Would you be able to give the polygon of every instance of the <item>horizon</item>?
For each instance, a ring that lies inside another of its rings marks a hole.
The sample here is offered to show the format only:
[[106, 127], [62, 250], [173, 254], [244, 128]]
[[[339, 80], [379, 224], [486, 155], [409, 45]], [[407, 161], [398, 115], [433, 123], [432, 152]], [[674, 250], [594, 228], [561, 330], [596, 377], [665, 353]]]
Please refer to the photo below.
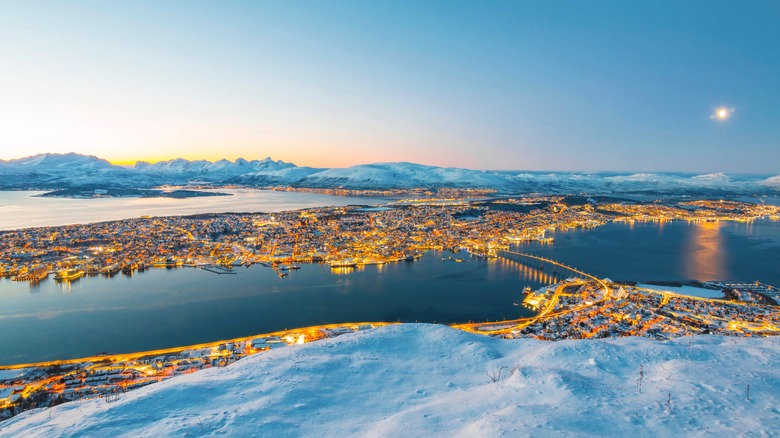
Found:
[[32, 0], [4, 4], [0, 18], [0, 346], [0, 436], [101, 435], [143, 436], [544, 435], [620, 435], [651, 430], [662, 436], [705, 430], [716, 435], [769, 434], [779, 427], [780, 368], [765, 366], [780, 357], [780, 2], [580, 1], [547, 2], [448, 0], [152, 1]]
[[780, 151], [780, 88], [773, 85], [780, 74], [780, 59], [767, 55], [780, 52], [780, 5], [686, 4], [569, 3], [565, 9], [545, 4], [443, 2], [319, 3], [290, 4], [274, 2], [161, 4], [145, 1], [117, 5], [90, 1], [65, 4], [46, 1], [9, 5], [0, 24], [0, 52], [5, 56], [4, 83], [13, 84], [0, 103], [0, 115], [6, 126], [0, 132], [0, 159], [45, 152], [74, 152], [100, 156], [114, 163], [155, 162], [176, 158], [218, 160], [263, 154], [318, 168], [347, 167], [363, 163], [408, 161], [430, 165], [476, 169], [515, 169], [598, 172], [607, 169], [701, 173], [779, 173]]
[[0, 162], [7, 162], [32, 158], [39, 156], [63, 156], [74, 155], [86, 157], [91, 157], [103, 160], [115, 166], [131, 169], [140, 163], [146, 163], [151, 165], [178, 160], [184, 160], [189, 162], [204, 161], [210, 163], [221, 161], [227, 161], [234, 164], [239, 160], [244, 160], [249, 162], [256, 161], [270, 160], [276, 162], [281, 162], [299, 167], [306, 167], [323, 170], [332, 169], [342, 169], [359, 166], [406, 163], [416, 165], [441, 168], [451, 168], [502, 173], [507, 172], [517, 172], [534, 174], [555, 173], [590, 174], [596, 175], [605, 174], [647, 175], [658, 174], [693, 176], [721, 175], [734, 176], [742, 176], [765, 177], [780, 176], [780, 172], [736, 172], [714, 171], [674, 171], [653, 169], [647, 170], [618, 169], [584, 170], [527, 169], [519, 168], [491, 169], [483, 169], [455, 166], [447, 166], [406, 161], [389, 161], [362, 163], [340, 167], [318, 167], [297, 163], [280, 158], [276, 158], [269, 156], [252, 158], [238, 157], [234, 159], [222, 158], [214, 160], [199, 158], [193, 159], [178, 157], [157, 161], [137, 160], [129, 163], [115, 162], [93, 154], [81, 154], [77, 152], [45, 152], [37, 154], [22, 156], [8, 159], [0, 157]]

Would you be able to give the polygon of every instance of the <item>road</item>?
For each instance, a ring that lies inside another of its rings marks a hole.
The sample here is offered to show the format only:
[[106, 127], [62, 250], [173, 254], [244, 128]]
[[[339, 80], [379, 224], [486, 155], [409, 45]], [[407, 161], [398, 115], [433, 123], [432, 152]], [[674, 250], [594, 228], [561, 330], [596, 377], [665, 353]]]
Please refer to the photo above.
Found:
[[[490, 323], [473, 323], [452, 325], [452, 327], [473, 333], [484, 334], [499, 334], [505, 331], [511, 326], [512, 331], [524, 328], [543, 319], [574, 311], [603, 302], [610, 298], [611, 290], [609, 286], [601, 279], [597, 277], [580, 270], [548, 258], [507, 250], [500, 250], [495, 253], [500, 256], [511, 260], [514, 257], [518, 257], [527, 258], [544, 262], [566, 269], [597, 283], [604, 291], [602, 298], [590, 304], [571, 308], [554, 314], [549, 313], [554, 309], [562, 290], [567, 286], [579, 284], [583, 285], [588, 282], [570, 283], [562, 284], [556, 287], [556, 290], [544, 309], [534, 317]], [[481, 326], [485, 328], [499, 325], [507, 327], [493, 330], [487, 329], [480, 330]]]
[[[344, 327], [357, 327], [363, 325], [369, 325], [376, 327], [398, 324], [394, 322], [358, 322], [356, 323], [343, 323], [322, 325], [255, 335], [192, 345], [122, 354], [105, 355], [81, 358], [34, 363], [9, 365], [0, 365], [0, 370], [8, 370], [39, 367], [61, 366], [71, 364], [78, 364], [88, 362], [98, 362], [108, 364], [135, 360], [146, 357], [171, 355], [181, 353], [182, 351], [216, 347], [225, 343], [238, 343], [250, 341], [253, 339], [277, 336], [281, 337], [292, 335], [309, 334], [324, 329], [334, 329]], [[307, 341], [313, 340], [310, 337]]]

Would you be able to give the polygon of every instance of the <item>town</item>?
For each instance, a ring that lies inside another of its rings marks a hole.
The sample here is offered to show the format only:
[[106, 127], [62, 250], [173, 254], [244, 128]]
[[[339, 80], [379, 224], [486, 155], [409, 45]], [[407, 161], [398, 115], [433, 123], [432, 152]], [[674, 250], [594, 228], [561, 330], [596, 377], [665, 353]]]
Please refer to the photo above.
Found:
[[127, 274], [152, 268], [194, 267], [227, 274], [234, 266], [260, 264], [274, 269], [282, 278], [299, 263], [329, 263], [334, 269], [347, 270], [358, 266], [413, 260], [429, 250], [466, 251], [475, 257], [495, 257], [496, 251], [509, 249], [510, 245], [526, 241], [551, 242], [551, 231], [573, 228], [593, 228], [612, 222], [668, 221], [753, 221], [761, 218], [780, 219], [780, 208], [761, 204], [721, 200], [668, 203], [645, 203], [566, 196], [533, 196], [513, 198], [467, 199], [448, 196], [444, 198], [408, 198], [379, 207], [350, 206], [317, 208], [276, 213], [210, 214], [182, 217], [146, 217], [99, 223], [22, 229], [0, 232], [0, 276], [17, 281], [39, 282], [53, 275], [58, 281], [74, 281], [85, 276]]
[[[517, 320], [483, 323], [458, 324], [451, 327], [478, 334], [508, 339], [531, 338], [553, 341], [568, 339], [607, 338], [622, 336], [642, 336], [662, 341], [676, 337], [697, 334], [711, 334], [735, 336], [771, 336], [780, 334], [780, 307], [750, 298], [755, 287], [777, 296], [780, 290], [767, 285], [740, 285], [745, 301], [735, 300], [737, 290], [721, 284], [703, 284], [710, 291], [731, 292], [731, 300], [702, 298], [674, 293], [664, 288], [614, 282], [575, 272], [573, 277], [533, 292], [526, 290], [524, 304], [538, 312], [536, 316]], [[283, 347], [289, 347], [392, 324], [383, 322], [364, 322], [309, 327], [203, 344], [130, 354], [106, 355], [78, 359], [0, 367], [0, 419], [9, 418], [29, 409], [50, 407], [73, 400], [103, 398], [107, 404], [120, 399], [127, 391], [207, 368], [226, 366], [245, 357]], [[521, 257], [502, 252], [501, 256], [521, 265], [537, 266]]]
[[[524, 290], [523, 305], [537, 312], [534, 317], [508, 321], [456, 324], [455, 328], [479, 334], [505, 338], [530, 337], [547, 340], [644, 336], [660, 340], [700, 333], [742, 336], [767, 336], [780, 334], [780, 311], [776, 304], [778, 290], [770, 285], [710, 283], [699, 286], [722, 294], [722, 299], [703, 298], [675, 293], [664, 287], [599, 279], [558, 262], [513, 251], [511, 245], [525, 241], [550, 242], [550, 231], [572, 228], [591, 228], [618, 221], [749, 221], [765, 218], [780, 220], [780, 208], [765, 205], [721, 200], [668, 203], [644, 203], [565, 196], [535, 196], [512, 198], [475, 199], [451, 196], [404, 199], [381, 207], [326, 207], [270, 214], [214, 214], [184, 217], [148, 217], [91, 224], [24, 229], [0, 232], [0, 274], [16, 281], [44, 281], [53, 271], [58, 281], [80, 281], [81, 276], [131, 274], [137, 270], [188, 266], [226, 274], [238, 265], [261, 264], [275, 270], [282, 278], [299, 263], [327, 263], [339, 273], [364, 265], [413, 260], [429, 250], [466, 251], [473, 257], [502, 257], [520, 268], [535, 270], [555, 283], [536, 291]], [[302, 328], [205, 344], [145, 352], [0, 367], [0, 418], [7, 418], [28, 409], [49, 406], [73, 400], [100, 397], [111, 403], [129, 390], [206, 368], [226, 366], [247, 356], [282, 347], [292, 346], [389, 324], [381, 321]], [[541, 271], [545, 262], [572, 276], [562, 281]]]
[[226, 366], [247, 356], [270, 350], [333, 337], [360, 330], [369, 330], [389, 323], [370, 323], [340, 324], [318, 326], [210, 343], [136, 353], [113, 355], [100, 355], [94, 357], [15, 366], [0, 367], [0, 421], [30, 409], [53, 406], [69, 401], [92, 398], [103, 398], [108, 402], [118, 399], [125, 392], [168, 379], [174, 376], [191, 373], [206, 368]]
[[[610, 280], [570, 278], [560, 283], [545, 287], [536, 292], [528, 292], [523, 304], [539, 312], [535, 317], [513, 321], [461, 324], [454, 327], [476, 333], [504, 338], [532, 338], [554, 341], [568, 339], [608, 338], [622, 336], [642, 336], [660, 340], [697, 334], [714, 334], [734, 336], [780, 336], [780, 309], [776, 302], [780, 289], [753, 284], [740, 284], [739, 289], [713, 283], [704, 283], [697, 289], [730, 295], [732, 299], [705, 298], [675, 292], [675, 287], [615, 283]], [[750, 296], [761, 296], [759, 301]], [[735, 299], [741, 295], [747, 300]], [[755, 292], [768, 289], [768, 292]]]

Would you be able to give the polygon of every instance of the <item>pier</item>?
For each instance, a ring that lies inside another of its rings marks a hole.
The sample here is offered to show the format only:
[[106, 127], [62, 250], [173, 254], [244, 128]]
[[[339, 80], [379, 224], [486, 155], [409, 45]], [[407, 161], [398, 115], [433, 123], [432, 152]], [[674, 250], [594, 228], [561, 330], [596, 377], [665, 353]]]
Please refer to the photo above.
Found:
[[11, 280], [16, 281], [23, 281], [36, 282], [40, 281], [45, 278], [49, 275], [49, 271], [48, 267], [41, 267], [24, 273], [16, 276]]
[[233, 274], [237, 273], [233, 271], [220, 266], [208, 265], [196, 265], [195, 268], [216, 274], [220, 275]]

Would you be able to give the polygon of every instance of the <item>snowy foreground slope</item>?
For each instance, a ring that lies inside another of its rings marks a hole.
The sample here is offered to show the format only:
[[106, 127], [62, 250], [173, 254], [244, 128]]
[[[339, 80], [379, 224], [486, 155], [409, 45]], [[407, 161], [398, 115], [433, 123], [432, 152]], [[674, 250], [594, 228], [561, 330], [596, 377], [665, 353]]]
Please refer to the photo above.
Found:
[[[252, 356], [224, 369], [211, 369], [179, 377], [126, 394], [117, 401], [93, 400], [63, 404], [52, 409], [29, 411], [0, 424], [0, 436], [195, 436], [219, 434], [230, 436], [526, 436], [723, 436], [730, 435], [763, 436], [776, 434], [780, 427], [780, 338], [689, 337], [663, 343], [642, 338], [551, 342], [531, 340], [502, 340], [479, 336], [441, 326], [407, 324], [349, 334], [337, 338]], [[636, 388], [641, 365], [644, 373], [641, 395]], [[497, 377], [500, 367], [505, 367], [496, 383], [487, 374]]]

